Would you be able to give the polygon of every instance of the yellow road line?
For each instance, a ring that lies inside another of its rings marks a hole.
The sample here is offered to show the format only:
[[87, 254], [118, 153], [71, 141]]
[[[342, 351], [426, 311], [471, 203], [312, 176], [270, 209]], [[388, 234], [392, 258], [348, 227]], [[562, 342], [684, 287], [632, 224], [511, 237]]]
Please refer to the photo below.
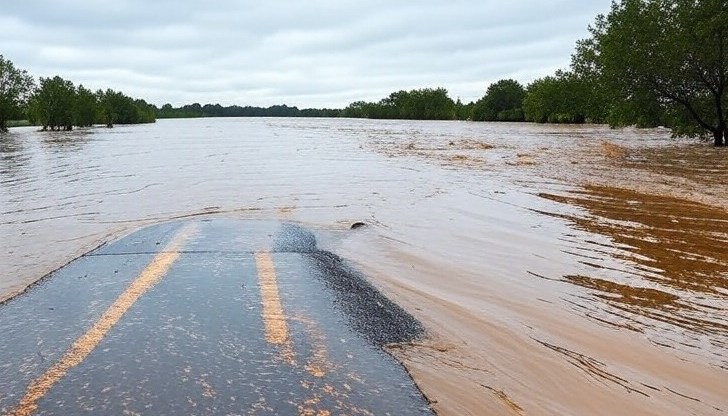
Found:
[[[286, 316], [282, 307], [275, 269], [271, 256], [269, 252], [256, 252], [255, 256], [262, 302], [262, 315], [266, 341], [271, 344], [279, 346], [282, 359], [293, 366], [297, 366], [294, 353]], [[322, 406], [321, 399], [327, 395], [333, 398], [338, 408], [359, 414], [358, 409], [349, 407], [344, 401], [348, 395], [337, 392], [333, 386], [326, 384], [320, 386], [318, 382], [301, 381], [301, 385], [306, 389], [314, 388], [313, 395], [297, 405], [298, 416], [329, 416], [333, 414], [328, 410], [318, 408]], [[312, 344], [313, 350], [312, 355], [304, 367], [307, 373], [316, 379], [322, 379], [326, 374], [326, 369], [331, 367], [327, 358], [325, 335], [320, 331], [313, 320], [303, 317], [292, 318], [306, 327], [307, 336]]]
[[275, 271], [272, 259], [269, 252], [257, 252], [255, 255], [262, 305], [262, 316], [266, 341], [272, 344], [277, 345], [281, 348], [282, 358], [291, 364], [295, 364], [294, 355], [292, 348], [287, 321], [281, 304]]
[[16, 416], [29, 416], [38, 408], [37, 403], [68, 371], [82, 362], [93, 350], [108, 332], [120, 319], [129, 308], [148, 290], [161, 280], [179, 256], [179, 249], [195, 230], [196, 224], [189, 224], [178, 232], [162, 252], [158, 253], [145, 269], [141, 273], [111, 305], [93, 325], [90, 329], [78, 338], [56, 363], [28, 386], [24, 395], [17, 406], [10, 414]]
[[292, 318], [304, 327], [307, 339], [310, 344], [312, 350], [306, 364], [305, 363], [304, 368], [312, 377], [320, 378], [326, 375], [327, 368], [332, 367], [327, 357], [326, 337], [314, 320], [304, 315], [299, 315]]

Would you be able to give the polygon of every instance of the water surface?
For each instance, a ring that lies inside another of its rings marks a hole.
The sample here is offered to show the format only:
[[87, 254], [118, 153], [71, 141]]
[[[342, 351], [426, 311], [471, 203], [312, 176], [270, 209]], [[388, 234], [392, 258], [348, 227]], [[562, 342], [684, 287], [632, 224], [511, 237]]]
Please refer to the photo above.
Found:
[[[198, 119], [160, 120], [156, 124], [59, 132], [36, 132], [34, 128], [17, 128], [0, 137], [0, 298], [7, 297], [88, 249], [146, 224], [199, 215], [247, 218], [279, 218], [302, 222], [318, 230], [326, 247], [347, 257], [370, 276], [374, 283], [425, 323], [432, 338], [423, 344], [392, 347], [442, 414], [615, 414], [724, 414], [728, 409], [728, 274], [726, 197], [715, 187], [728, 182], [728, 157], [708, 148], [671, 140], [665, 130], [612, 130], [598, 126], [553, 126], [452, 122], [384, 121], [335, 119]], [[347, 229], [356, 220], [370, 226], [353, 232]]]

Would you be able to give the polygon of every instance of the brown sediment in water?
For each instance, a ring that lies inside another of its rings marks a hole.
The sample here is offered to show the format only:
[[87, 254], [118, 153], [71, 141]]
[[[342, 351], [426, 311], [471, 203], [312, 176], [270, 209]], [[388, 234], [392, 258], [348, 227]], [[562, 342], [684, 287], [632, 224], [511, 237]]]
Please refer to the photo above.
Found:
[[[400, 275], [380, 274], [378, 280], [384, 289], [424, 321], [435, 335], [433, 339], [389, 350], [404, 362], [439, 414], [452, 415], [504, 414], [615, 414], [682, 414], [688, 406], [707, 414], [722, 406], [722, 386], [726, 375], [718, 368], [677, 360], [669, 354], [653, 351], [654, 345], [643, 342], [640, 336], [590, 324], [584, 319], [573, 316], [559, 307], [558, 301], [545, 294], [532, 303], [518, 297], [494, 296], [486, 285], [477, 290], [467, 284], [479, 278], [462, 270], [440, 270], [433, 264], [424, 263], [402, 253], [391, 254], [406, 264], [413, 264], [419, 271], [408, 275], [413, 281], [402, 284], [404, 269], [394, 267]], [[682, 392], [701, 401], [693, 403], [670, 391]], [[451, 276], [444, 283], [441, 276]]]
[[[581, 191], [565, 197], [541, 193], [542, 197], [585, 209], [581, 215], [566, 216], [575, 228], [609, 237], [613, 250], [606, 256], [603, 249], [593, 243], [569, 252], [590, 270], [590, 274], [561, 276], [563, 280], [588, 289], [590, 294], [603, 302], [601, 309], [598, 303], [590, 303], [588, 313], [594, 318], [609, 323], [615, 322], [638, 330], [657, 343], [674, 348], [701, 348], [701, 344], [707, 339], [712, 347], [704, 351], [712, 365], [728, 369], [728, 255], [724, 254], [728, 238], [728, 213], [723, 209], [672, 197], [649, 195], [619, 188], [587, 186]], [[679, 337], [666, 336], [660, 329], [660, 323], [688, 331]]]
[[[709, 294], [724, 293], [728, 286], [728, 257], [724, 246], [728, 243], [728, 212], [723, 209], [668, 196], [649, 195], [626, 189], [587, 185], [583, 191], [573, 192], [569, 195], [556, 195], [540, 192], [541, 197], [585, 209], [584, 216], [565, 216], [577, 227], [596, 234], [607, 236], [624, 251], [615, 257], [643, 266], [638, 272], [640, 278], [678, 289]], [[589, 258], [585, 255], [582, 261], [588, 262]]]
[[616, 144], [604, 140], [595, 151], [587, 146], [577, 157], [581, 168], [570, 174], [564, 170], [559, 177], [580, 178], [579, 183], [597, 185], [636, 191], [647, 195], [670, 196], [692, 202], [698, 202], [728, 210], [728, 193], [725, 189], [725, 185], [728, 181], [728, 150], [692, 142], [684, 143], [665, 143], [660, 146], [631, 142]]
[[435, 141], [428, 140], [426, 141], [411, 139], [406, 142], [398, 140], [379, 140], [372, 143], [376, 151], [381, 152], [390, 157], [413, 157], [438, 163], [447, 166], [477, 168], [483, 168], [489, 163], [485, 153], [496, 146], [481, 140], [471, 139], [461, 139], [448, 140], [442, 139]]
[[[401, 247], [384, 255], [392, 264], [371, 269], [384, 290], [396, 297], [429, 326], [439, 339], [457, 340], [448, 349], [436, 349], [437, 340], [391, 350], [411, 371], [439, 414], [722, 414], [728, 410], [728, 398], [723, 391], [728, 382], [728, 238], [728, 195], [715, 188], [728, 179], [728, 158], [723, 150], [691, 144], [659, 146], [637, 142], [601, 140], [576, 147], [552, 142], [536, 150], [512, 145], [505, 166], [533, 166], [532, 177], [510, 173], [510, 178], [555, 205], [526, 208], [567, 225], [573, 232], [564, 231], [556, 238], [561, 261], [572, 265], [548, 269], [528, 262], [529, 246], [521, 247], [520, 265], [503, 270], [492, 268], [486, 277], [455, 269], [439, 269]], [[542, 293], [527, 295], [499, 287], [499, 274], [520, 271], [538, 280]], [[543, 191], [552, 187], [547, 178], [572, 186], [556, 186], [557, 192]], [[427, 162], [438, 162], [438, 157], [414, 154]], [[411, 264], [412, 271], [396, 264]]]

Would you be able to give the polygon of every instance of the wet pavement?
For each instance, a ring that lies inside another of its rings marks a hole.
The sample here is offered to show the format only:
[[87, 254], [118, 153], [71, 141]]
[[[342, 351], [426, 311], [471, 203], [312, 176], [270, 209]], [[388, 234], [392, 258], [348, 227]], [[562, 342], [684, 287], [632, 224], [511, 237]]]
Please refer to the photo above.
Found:
[[35, 284], [24, 293], [0, 305], [0, 413], [13, 415], [94, 414], [178, 414], [421, 415], [432, 414], [427, 402], [400, 364], [382, 349], [385, 344], [412, 341], [424, 335], [423, 326], [380, 293], [336, 255], [317, 249], [315, 235], [295, 224], [272, 221], [242, 221], [219, 219], [168, 223], [152, 226], [88, 253]]

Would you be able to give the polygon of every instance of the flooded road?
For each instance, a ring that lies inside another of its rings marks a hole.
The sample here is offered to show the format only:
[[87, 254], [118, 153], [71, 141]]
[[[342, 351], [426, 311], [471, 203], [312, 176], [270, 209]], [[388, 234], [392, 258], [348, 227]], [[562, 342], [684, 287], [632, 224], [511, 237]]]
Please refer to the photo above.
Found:
[[[45, 133], [18, 127], [0, 138], [0, 297], [8, 297], [51, 270], [107, 240], [149, 224], [200, 215], [252, 219], [282, 219], [300, 222], [317, 230], [321, 245], [355, 263], [390, 297], [425, 324], [431, 337], [426, 341], [390, 346], [389, 351], [403, 362], [440, 414], [724, 414], [728, 412], [728, 273], [728, 152], [670, 139], [666, 130], [612, 130], [597, 126], [545, 126], [514, 124], [307, 119], [199, 119], [160, 121], [153, 125]], [[356, 220], [370, 225], [354, 232], [344, 231]]]
[[25, 293], [0, 306], [0, 331], [7, 342], [0, 343], [0, 414], [13, 416], [102, 414], [207, 415], [400, 415], [425, 416], [433, 414], [424, 398], [400, 364], [380, 348], [385, 344], [415, 341], [425, 335], [423, 326], [377, 291], [359, 273], [343, 264], [339, 257], [318, 249], [314, 234], [295, 223], [256, 220], [204, 219], [176, 221], [150, 226], [80, 257]]

